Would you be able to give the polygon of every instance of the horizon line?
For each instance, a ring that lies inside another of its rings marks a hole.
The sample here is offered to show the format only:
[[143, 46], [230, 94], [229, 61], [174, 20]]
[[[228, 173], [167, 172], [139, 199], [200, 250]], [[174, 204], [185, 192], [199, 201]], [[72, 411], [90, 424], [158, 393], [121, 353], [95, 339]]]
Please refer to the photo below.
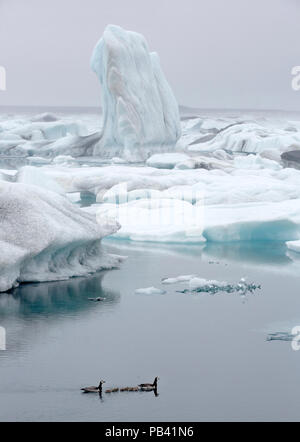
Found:
[[[179, 105], [179, 109], [186, 112], [193, 111], [199, 112], [208, 111], [244, 112], [274, 112], [278, 113], [282, 112], [293, 113], [300, 113], [300, 109], [280, 109], [276, 108], [272, 109], [268, 108], [235, 108], [202, 107], [204, 108], [184, 105]], [[32, 110], [36, 109], [51, 110], [71, 110], [94, 111], [98, 111], [102, 112], [102, 106], [86, 106], [56, 105], [58, 106], [52, 105], [0, 105], [0, 110], [9, 109], [21, 109]]]

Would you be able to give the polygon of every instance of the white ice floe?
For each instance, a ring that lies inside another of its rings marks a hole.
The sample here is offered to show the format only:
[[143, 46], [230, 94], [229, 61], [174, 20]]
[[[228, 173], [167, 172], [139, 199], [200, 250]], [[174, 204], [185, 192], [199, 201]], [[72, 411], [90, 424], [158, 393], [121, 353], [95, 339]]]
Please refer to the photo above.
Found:
[[43, 172], [41, 168], [37, 167], [30, 166], [26, 166], [21, 168], [18, 173], [16, 178], [16, 182], [26, 184], [37, 186], [43, 188], [47, 190], [61, 194], [65, 194], [63, 187], [61, 186], [54, 180], [49, 176]]
[[101, 85], [104, 126], [102, 137], [94, 150], [94, 154], [109, 157], [122, 156], [129, 160], [146, 159], [154, 149], [159, 151], [166, 146], [174, 146], [180, 137], [181, 131], [178, 105], [171, 89], [161, 69], [158, 54], [150, 52], [147, 44], [143, 36], [134, 32], [127, 31], [118, 26], [109, 25], [94, 50], [91, 61], [92, 68], [97, 75]]
[[135, 292], [135, 294], [142, 295], [162, 295], [166, 293], [164, 290], [153, 287], [148, 287], [150, 288], [145, 288], [137, 289]]
[[111, 256], [105, 256], [101, 249], [100, 242], [102, 238], [117, 231], [119, 227], [116, 223], [102, 221], [102, 225], [97, 224], [95, 218], [73, 205], [63, 196], [34, 186], [18, 183], [8, 183], [0, 180], [0, 250], [0, 292], [6, 291], [14, 287], [21, 282], [36, 281], [40, 282], [66, 279], [76, 276], [83, 276], [105, 268], [110, 268], [118, 264], [119, 258]]
[[164, 153], [162, 154], [156, 154], [150, 157], [146, 162], [149, 167], [154, 167], [160, 169], [173, 169], [178, 164], [188, 161], [190, 158], [188, 155], [180, 153]]
[[171, 278], [167, 278], [162, 280], [162, 284], [168, 285], [182, 283], [189, 282], [193, 279], [196, 278], [196, 275], [184, 275], [180, 276]]
[[104, 195], [107, 191], [113, 191], [117, 197], [119, 189], [123, 195], [125, 186], [127, 186], [127, 192], [144, 189], [167, 191], [171, 198], [176, 197], [181, 200], [181, 193], [190, 194], [203, 194], [205, 205], [263, 202], [276, 202], [299, 198], [300, 172], [294, 169], [270, 168], [266, 167], [262, 169], [252, 168], [252, 166], [240, 168], [236, 166], [231, 170], [208, 170], [204, 169], [196, 170], [178, 170], [156, 169], [148, 167], [134, 167], [116, 165], [99, 168], [95, 167], [78, 168], [43, 167], [43, 171], [62, 185], [66, 192], [88, 191], [96, 195], [100, 192]]
[[86, 126], [79, 121], [73, 120], [74, 121], [54, 119], [47, 115], [31, 119], [11, 119], [3, 121], [0, 120], [0, 156], [21, 157], [54, 157], [60, 155], [69, 155], [78, 156], [90, 154], [95, 143], [99, 141], [101, 135], [100, 132], [95, 134], [90, 134]]
[[110, 204], [94, 205], [94, 212], [100, 221], [103, 216], [112, 219], [117, 219], [121, 226], [120, 230], [115, 236], [115, 238], [139, 241], [168, 242], [187, 242], [194, 243], [205, 242], [203, 235], [203, 211], [201, 207], [196, 207], [189, 203], [184, 201], [166, 199], [154, 200], [139, 200], [119, 205]]
[[290, 241], [286, 243], [288, 249], [294, 252], [299, 253], [300, 253], [300, 240], [296, 240], [298, 241]]
[[300, 200], [294, 200], [278, 203], [262, 203], [233, 205], [203, 206], [193, 205], [185, 201], [162, 199], [158, 200], [139, 200], [123, 204], [105, 204], [95, 205], [87, 209], [91, 213], [95, 213], [99, 219], [103, 216], [118, 220], [122, 227], [113, 237], [121, 239], [128, 239], [136, 241], [167, 242], [180, 242], [201, 243], [206, 241], [219, 242], [242, 241], [257, 241], [266, 240], [281, 241], [296, 240], [300, 238]]
[[257, 163], [251, 159], [237, 163], [232, 170], [179, 170], [157, 169], [149, 167], [133, 167], [117, 165], [101, 167], [73, 168], [43, 167], [40, 170], [61, 186], [66, 193], [87, 192], [96, 195], [98, 204], [89, 210], [101, 216], [106, 213], [112, 218], [116, 217], [122, 227], [115, 237], [141, 241], [202, 242], [203, 238], [208, 241], [234, 241], [267, 240], [290, 241], [299, 239], [300, 213], [299, 189], [300, 185], [300, 170], [276, 168], [271, 160], [262, 160], [263, 168], [257, 168]]
[[[229, 119], [224, 123], [224, 127], [220, 129], [215, 122], [208, 119], [199, 119], [197, 124], [194, 120], [193, 125], [185, 124], [183, 131], [182, 143], [192, 152], [212, 152], [221, 149], [232, 152], [258, 153], [268, 149], [272, 149], [282, 153], [291, 149], [292, 146], [300, 148], [300, 128], [298, 122], [294, 124], [293, 130], [280, 122], [266, 119], [260, 119], [252, 116], [251, 120], [243, 117]], [[204, 123], [210, 121], [213, 123], [210, 128], [205, 128]]]

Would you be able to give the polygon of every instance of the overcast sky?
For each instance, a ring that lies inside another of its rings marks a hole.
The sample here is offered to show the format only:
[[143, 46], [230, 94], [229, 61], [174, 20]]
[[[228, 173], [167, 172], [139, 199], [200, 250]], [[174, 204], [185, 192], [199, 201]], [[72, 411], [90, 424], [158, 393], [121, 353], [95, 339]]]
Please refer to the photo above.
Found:
[[0, 104], [5, 105], [92, 106], [100, 104], [100, 87], [95, 76], [90, 70], [89, 61], [93, 47], [101, 36], [106, 25], [111, 23], [142, 33], [146, 38], [151, 49], [159, 53], [164, 71], [180, 104], [203, 108], [293, 109], [300, 110], [300, 92], [293, 91], [291, 85], [291, 68], [300, 64], [299, 36], [300, 12], [300, 0], [0, 0], [0, 64], [7, 70], [7, 92], [0, 92]]

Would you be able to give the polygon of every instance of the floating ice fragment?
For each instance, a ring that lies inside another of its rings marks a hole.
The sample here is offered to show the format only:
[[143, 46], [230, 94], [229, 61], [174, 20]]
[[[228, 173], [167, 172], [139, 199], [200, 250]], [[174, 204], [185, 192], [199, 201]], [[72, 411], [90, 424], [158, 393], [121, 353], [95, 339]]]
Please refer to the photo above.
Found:
[[220, 292], [233, 293], [239, 293], [243, 295], [249, 292], [252, 293], [262, 287], [253, 283], [248, 283], [242, 278], [239, 283], [232, 283], [224, 282], [213, 280], [209, 280], [201, 278], [192, 278], [189, 283], [189, 288], [179, 292], [184, 293], [206, 293], [215, 294]]
[[296, 240], [298, 241], [290, 241], [286, 242], [287, 248], [292, 251], [298, 253], [300, 253], [300, 240]]
[[156, 154], [150, 157], [147, 161], [147, 166], [152, 167], [160, 169], [173, 169], [179, 163], [185, 162], [186, 161], [190, 159], [187, 155], [180, 153], [165, 153], [161, 154]]
[[145, 288], [137, 289], [135, 292], [135, 294], [144, 295], [161, 295], [166, 294], [166, 291], [153, 287], [148, 287], [150, 288]]
[[266, 340], [269, 342], [272, 341], [288, 341], [286, 342], [292, 341], [295, 339], [295, 335], [292, 334], [288, 332], [275, 332], [277, 333], [272, 333], [268, 335]]
[[197, 275], [184, 275], [180, 276], [172, 278], [167, 278], [162, 280], [162, 284], [170, 285], [173, 284], [188, 282], [197, 277], [195, 276]]

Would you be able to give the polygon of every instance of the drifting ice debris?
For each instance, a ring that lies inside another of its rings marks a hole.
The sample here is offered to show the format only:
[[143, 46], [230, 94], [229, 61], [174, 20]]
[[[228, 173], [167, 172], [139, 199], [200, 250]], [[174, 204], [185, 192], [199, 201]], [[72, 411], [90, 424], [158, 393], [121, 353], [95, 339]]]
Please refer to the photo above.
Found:
[[253, 283], [246, 283], [245, 279], [241, 279], [239, 283], [235, 284], [233, 283], [223, 282], [212, 280], [208, 280], [200, 278], [192, 278], [189, 283], [189, 288], [178, 292], [181, 293], [206, 293], [215, 294], [220, 292], [231, 293], [239, 293], [243, 295], [249, 292], [252, 293], [256, 290], [261, 289], [261, 285], [256, 285]]
[[288, 341], [286, 342], [292, 341], [295, 339], [295, 335], [292, 334], [287, 332], [279, 332], [270, 334], [267, 336], [267, 340], [268, 342], [273, 341]]
[[180, 283], [189, 282], [193, 279], [196, 278], [196, 275], [182, 275], [184, 276], [180, 276], [173, 278], [167, 278], [162, 280], [162, 284], [175, 284]]
[[148, 288], [137, 289], [135, 292], [135, 294], [148, 295], [162, 295], [167, 293], [163, 290], [154, 287], [150, 287]]
[[99, 298], [89, 298], [88, 300], [92, 302], [103, 302], [107, 299], [105, 298], [97, 297]]

